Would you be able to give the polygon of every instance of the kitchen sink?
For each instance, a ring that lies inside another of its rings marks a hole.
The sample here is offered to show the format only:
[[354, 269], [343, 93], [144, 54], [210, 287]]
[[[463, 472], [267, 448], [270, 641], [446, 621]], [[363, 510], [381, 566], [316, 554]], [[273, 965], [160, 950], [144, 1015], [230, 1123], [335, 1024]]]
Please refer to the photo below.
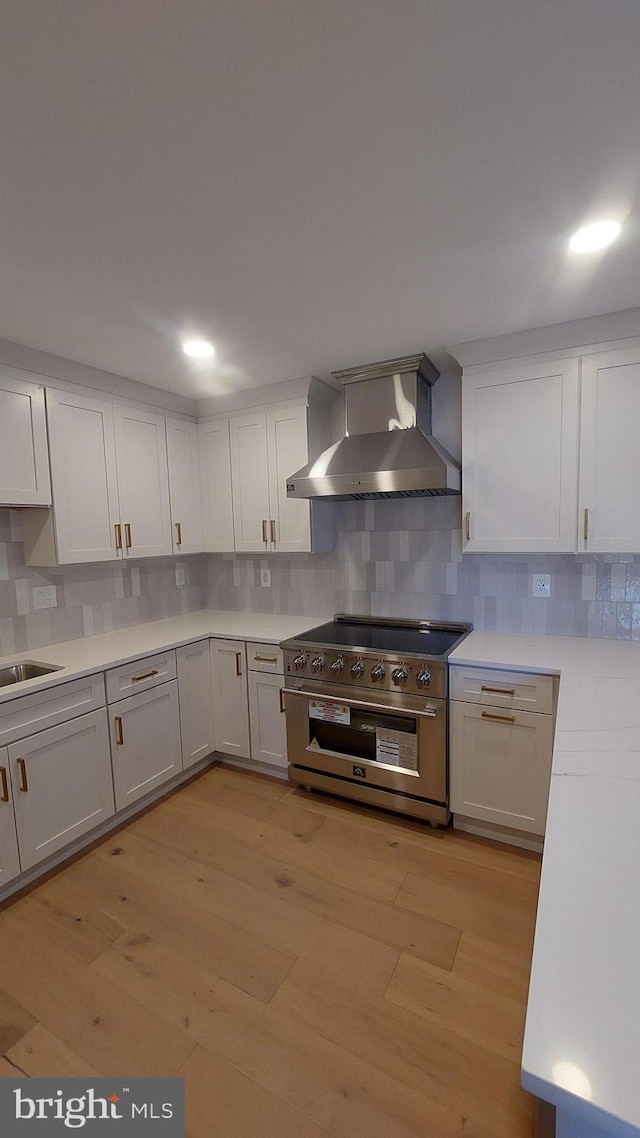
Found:
[[2, 687], [45, 675], [61, 669], [57, 666], [46, 665], [35, 662], [24, 662], [0, 667], [0, 687]]

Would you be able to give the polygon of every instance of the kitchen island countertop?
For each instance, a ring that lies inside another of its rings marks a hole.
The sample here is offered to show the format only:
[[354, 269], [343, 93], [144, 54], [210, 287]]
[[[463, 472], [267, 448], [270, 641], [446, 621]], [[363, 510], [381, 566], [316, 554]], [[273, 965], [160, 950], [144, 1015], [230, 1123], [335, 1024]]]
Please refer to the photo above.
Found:
[[640, 642], [474, 632], [453, 652], [449, 662], [560, 674], [559, 694], [549, 804], [522, 1062], [522, 1079], [524, 1087], [574, 1118], [575, 1126], [561, 1133], [627, 1136], [640, 1134], [640, 1081], [638, 1077], [640, 1030]]

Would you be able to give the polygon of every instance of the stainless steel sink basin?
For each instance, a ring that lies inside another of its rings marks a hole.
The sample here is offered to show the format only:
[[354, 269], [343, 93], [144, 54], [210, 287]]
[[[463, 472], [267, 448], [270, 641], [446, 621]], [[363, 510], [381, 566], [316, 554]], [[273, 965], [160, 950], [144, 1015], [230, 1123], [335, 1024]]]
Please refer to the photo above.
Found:
[[0, 687], [2, 687], [46, 675], [60, 669], [56, 666], [46, 665], [33, 662], [24, 662], [11, 665], [0, 667]]

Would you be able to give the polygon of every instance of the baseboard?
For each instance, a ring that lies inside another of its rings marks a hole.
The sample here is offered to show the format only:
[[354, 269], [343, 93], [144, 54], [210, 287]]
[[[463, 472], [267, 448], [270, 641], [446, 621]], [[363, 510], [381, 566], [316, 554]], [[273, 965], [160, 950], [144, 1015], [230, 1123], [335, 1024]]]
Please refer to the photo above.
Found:
[[499, 825], [472, 819], [459, 815], [453, 815], [453, 822], [454, 829], [503, 843], [539, 853], [543, 851], [544, 840], [542, 836], [524, 832], [516, 831]]

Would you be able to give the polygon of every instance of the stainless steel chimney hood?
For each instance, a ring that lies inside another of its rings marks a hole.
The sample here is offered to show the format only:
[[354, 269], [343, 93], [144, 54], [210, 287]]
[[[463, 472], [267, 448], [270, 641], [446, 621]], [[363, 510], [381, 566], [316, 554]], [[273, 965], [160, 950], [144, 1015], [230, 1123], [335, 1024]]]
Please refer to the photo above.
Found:
[[334, 378], [345, 386], [346, 412], [346, 437], [326, 450], [315, 460], [287, 479], [287, 496], [293, 498], [368, 499], [459, 494], [461, 490], [461, 473], [459, 463], [431, 436], [431, 389], [441, 374], [425, 354], [419, 354], [332, 373]]

